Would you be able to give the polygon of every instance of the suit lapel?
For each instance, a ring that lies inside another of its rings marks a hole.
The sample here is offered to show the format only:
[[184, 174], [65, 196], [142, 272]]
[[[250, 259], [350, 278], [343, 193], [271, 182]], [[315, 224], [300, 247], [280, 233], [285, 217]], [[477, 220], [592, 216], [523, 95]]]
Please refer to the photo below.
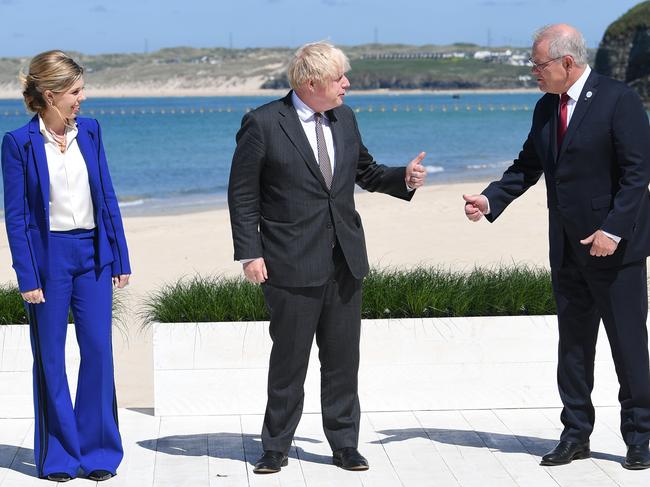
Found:
[[551, 115], [548, 117], [549, 121], [545, 126], [545, 130], [548, 130], [549, 134], [545, 134], [545, 140], [550, 140], [550, 157], [546, 157], [552, 161], [551, 167], [554, 167], [557, 161], [559, 149], [558, 148], [558, 139], [557, 137], [558, 129], [559, 96], [553, 105], [553, 110], [551, 110]]
[[540, 112], [539, 129], [534, 135], [535, 140], [535, 144], [539, 151], [539, 155], [549, 169], [553, 170], [556, 162], [557, 154], [557, 118], [556, 113], [557, 103], [551, 97], [550, 101], [544, 101], [545, 105]]
[[592, 71], [587, 80], [576, 104], [558, 155], [558, 161], [562, 156], [566, 148], [575, 134], [584, 117], [590, 108], [593, 100], [596, 96], [598, 82], [597, 75]]
[[98, 159], [96, 146], [93, 142], [94, 135], [83, 123], [79, 122], [78, 124], [77, 143], [87, 168], [90, 189], [94, 207], [96, 210], [99, 208], [97, 198], [100, 193], [99, 190]]
[[39, 181], [39, 185], [41, 190], [43, 202], [47, 212], [49, 215], [49, 202], [50, 198], [49, 191], [49, 173], [43, 135], [40, 133], [39, 118], [36, 114], [29, 123], [29, 135], [31, 146]]
[[332, 161], [334, 170], [332, 182], [332, 188], [334, 187], [338, 179], [340, 179], [339, 175], [343, 167], [344, 137], [344, 128], [341, 121], [338, 118], [334, 110], [330, 110], [327, 112], [333, 139], [335, 160]]
[[291, 92], [284, 98], [284, 105], [280, 110], [279, 124], [304, 161], [311, 172], [319, 181], [325, 190], [328, 191], [327, 187], [306, 135], [296, 112], [291, 101]]

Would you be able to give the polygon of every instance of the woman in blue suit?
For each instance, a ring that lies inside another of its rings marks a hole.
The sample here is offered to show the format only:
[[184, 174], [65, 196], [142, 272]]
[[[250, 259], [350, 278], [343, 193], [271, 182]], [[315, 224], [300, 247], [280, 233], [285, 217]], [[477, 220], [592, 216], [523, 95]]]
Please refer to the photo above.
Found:
[[[84, 97], [83, 68], [62, 51], [48, 51], [35, 56], [30, 63], [28, 74], [22, 76], [24, 101], [28, 109], [36, 114], [28, 124], [4, 135], [1, 158], [4, 187], [5, 220], [9, 244], [20, 290], [28, 312], [34, 361], [35, 461], [39, 477], [55, 481], [67, 481], [81, 472], [93, 481], [105, 480], [114, 476], [123, 454], [118, 422], [112, 358], [111, 323], [112, 284], [120, 289], [128, 284], [130, 272], [128, 253], [119, 207], [109, 173], [98, 121], [77, 116]], [[75, 402], [73, 407], [66, 375], [64, 353], [68, 313], [72, 309], [81, 358]]]

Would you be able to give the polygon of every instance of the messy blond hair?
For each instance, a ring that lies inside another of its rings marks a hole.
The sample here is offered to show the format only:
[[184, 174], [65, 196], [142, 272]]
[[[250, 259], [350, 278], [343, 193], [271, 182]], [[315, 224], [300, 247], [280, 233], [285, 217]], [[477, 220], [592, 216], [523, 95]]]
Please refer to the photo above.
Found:
[[31, 112], [41, 113], [48, 107], [43, 93], [48, 90], [57, 93], [64, 92], [80, 79], [83, 74], [83, 68], [64, 52], [59, 50], [51, 50], [36, 55], [30, 62], [27, 74], [21, 72], [19, 77], [23, 87], [23, 96], [26, 107]]
[[295, 90], [301, 87], [310, 80], [317, 84], [321, 84], [331, 79], [336, 79], [349, 70], [350, 66], [347, 56], [338, 48], [326, 41], [317, 42], [305, 44], [296, 51], [289, 64], [288, 71], [288, 77], [291, 87]]

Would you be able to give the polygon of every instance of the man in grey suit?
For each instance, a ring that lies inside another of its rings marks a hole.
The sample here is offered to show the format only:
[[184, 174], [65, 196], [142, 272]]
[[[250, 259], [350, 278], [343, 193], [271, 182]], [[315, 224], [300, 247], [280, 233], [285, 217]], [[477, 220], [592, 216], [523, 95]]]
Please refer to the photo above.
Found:
[[369, 462], [357, 451], [360, 414], [357, 382], [361, 311], [361, 283], [369, 268], [362, 224], [354, 202], [355, 183], [367, 191], [384, 193], [409, 201], [414, 190], [423, 184], [426, 172], [421, 162], [425, 155], [421, 153], [405, 167], [388, 167], [376, 163], [363, 144], [353, 111], [342, 102], [349, 82], [345, 74], [349, 67], [348, 59], [342, 51], [325, 41], [301, 46], [290, 62], [288, 76], [293, 90], [284, 98], [267, 104], [245, 115], [239, 132], [231, 169], [228, 197], [235, 253], [234, 258], [242, 262], [246, 279], [261, 284], [270, 316], [270, 334], [273, 341], [268, 378], [268, 399], [262, 432], [264, 453], [255, 466], [255, 473], [274, 473], [287, 464], [287, 454], [302, 412], [305, 379], [312, 340], [316, 335], [321, 365], [321, 402], [324, 432], [333, 451], [333, 463], [347, 470], [367, 470]]

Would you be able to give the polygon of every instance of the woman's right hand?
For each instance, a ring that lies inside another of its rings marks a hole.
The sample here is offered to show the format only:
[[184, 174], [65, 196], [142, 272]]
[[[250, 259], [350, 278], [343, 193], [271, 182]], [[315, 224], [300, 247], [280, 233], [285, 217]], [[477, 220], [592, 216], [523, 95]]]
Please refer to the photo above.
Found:
[[31, 304], [37, 304], [45, 302], [44, 295], [42, 290], [43, 289], [40, 288], [20, 293], [24, 301]]

